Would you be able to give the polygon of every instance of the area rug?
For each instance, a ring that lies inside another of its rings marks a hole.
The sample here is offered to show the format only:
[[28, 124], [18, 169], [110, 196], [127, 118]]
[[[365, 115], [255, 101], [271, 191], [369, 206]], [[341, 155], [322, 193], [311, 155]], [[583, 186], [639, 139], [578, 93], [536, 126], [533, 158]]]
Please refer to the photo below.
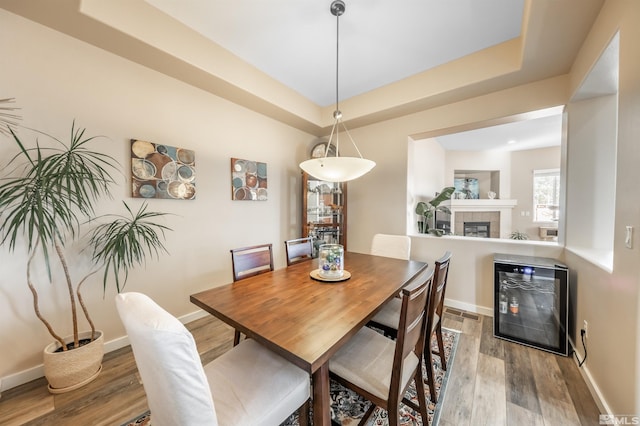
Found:
[[[369, 407], [370, 403], [355, 393], [332, 381], [331, 386], [331, 411], [332, 419], [343, 426], [352, 426], [357, 424]], [[442, 370], [439, 357], [435, 356], [434, 361], [436, 388], [439, 403], [435, 404], [429, 400], [428, 387], [425, 386], [428, 407], [429, 424], [434, 426], [438, 424], [441, 405], [445, 399], [446, 387], [451, 368], [446, 371]], [[459, 338], [460, 331], [443, 328], [443, 337], [445, 348], [445, 357], [447, 361], [447, 365], [452, 367]], [[400, 426], [414, 426], [423, 425], [420, 415], [407, 406], [401, 404], [401, 411]], [[377, 407], [366, 426], [388, 426], [387, 411]], [[149, 411], [122, 425], [123, 426], [152, 426], [152, 421]], [[280, 426], [297, 426], [299, 422], [295, 413]], [[417, 404], [416, 391], [412, 384], [407, 392], [408, 398]], [[437, 345], [434, 338], [432, 344], [437, 351]], [[426, 378], [426, 371], [423, 364], [423, 374]]]

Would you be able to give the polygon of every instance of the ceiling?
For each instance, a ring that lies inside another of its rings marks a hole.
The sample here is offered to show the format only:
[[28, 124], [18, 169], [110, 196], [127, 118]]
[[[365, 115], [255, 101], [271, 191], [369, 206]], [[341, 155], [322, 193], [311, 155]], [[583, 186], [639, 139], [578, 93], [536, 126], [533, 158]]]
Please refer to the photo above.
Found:
[[562, 128], [562, 114], [563, 106], [532, 112], [527, 119], [494, 126], [441, 136], [434, 138], [446, 151], [484, 151], [488, 150], [505, 151], [515, 151], [535, 149], [557, 146], [561, 146]]
[[[391, 2], [387, 0], [346, 0], [346, 11], [340, 18], [339, 61], [339, 91], [341, 100], [373, 90], [475, 52], [515, 38], [520, 35], [523, 21], [524, 0], [460, 0], [452, 1], [430, 0], [405, 0], [401, 2]], [[336, 46], [336, 17], [330, 13], [331, 0], [234, 0], [231, 7], [229, 2], [197, 0], [145, 0], [149, 3], [225, 48], [262, 71], [321, 106], [335, 104]]]
[[[331, 128], [335, 97], [335, 42], [336, 18], [329, 12], [330, 0], [181, 0], [0, 0], [0, 8], [34, 21], [313, 135], [325, 136]], [[340, 106], [346, 125], [352, 129], [525, 84], [568, 74], [579, 50], [602, 5], [604, 0], [409, 0], [395, 2], [379, 0], [346, 0], [346, 12], [340, 19]]]

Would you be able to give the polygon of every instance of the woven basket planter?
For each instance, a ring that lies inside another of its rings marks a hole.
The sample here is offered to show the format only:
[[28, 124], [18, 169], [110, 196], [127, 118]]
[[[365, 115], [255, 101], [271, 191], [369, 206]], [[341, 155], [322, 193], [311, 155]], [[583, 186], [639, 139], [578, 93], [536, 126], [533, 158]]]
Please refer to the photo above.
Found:
[[[102, 368], [102, 361], [104, 353], [104, 344], [103, 333], [100, 331], [96, 331], [96, 339], [90, 343], [75, 349], [59, 352], [55, 352], [60, 346], [59, 342], [54, 342], [48, 345], [44, 350], [44, 366], [45, 376], [49, 383], [48, 389], [52, 393], [61, 393], [70, 391], [78, 388], [94, 380], [98, 375]], [[87, 332], [79, 333], [79, 340], [90, 338], [91, 332]], [[65, 343], [73, 342], [73, 337], [71, 336], [64, 339]]]

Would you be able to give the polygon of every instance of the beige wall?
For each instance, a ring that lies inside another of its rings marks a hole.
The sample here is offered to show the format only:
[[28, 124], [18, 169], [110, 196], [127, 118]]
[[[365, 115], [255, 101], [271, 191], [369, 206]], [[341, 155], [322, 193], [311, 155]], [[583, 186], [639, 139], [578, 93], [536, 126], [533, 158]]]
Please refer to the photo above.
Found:
[[[47, 132], [63, 140], [67, 139], [73, 119], [91, 135], [106, 135], [98, 143], [101, 150], [116, 157], [125, 168], [119, 187], [114, 188], [114, 200], [100, 205], [100, 212], [123, 213], [121, 199], [136, 207], [141, 202], [131, 198], [128, 180], [129, 138], [137, 138], [196, 150], [197, 199], [192, 201], [149, 200], [150, 209], [173, 213], [164, 223], [174, 230], [167, 235], [168, 254], [131, 272], [126, 290], [146, 292], [173, 314], [180, 316], [197, 311], [189, 301], [190, 294], [209, 287], [230, 282], [232, 278], [229, 249], [246, 245], [272, 242], [276, 267], [285, 266], [284, 239], [300, 236], [300, 172], [297, 163], [306, 156], [311, 136], [136, 64], [0, 10], [0, 25], [3, 35], [0, 39], [0, 97], [15, 97], [24, 125]], [[22, 246], [11, 257], [3, 246], [0, 252], [0, 341], [6, 350], [0, 351], [0, 375], [5, 390], [25, 378], [41, 376], [42, 350], [52, 339], [34, 315], [25, 275], [26, 258]], [[237, 157], [267, 162], [269, 198], [266, 202], [231, 202], [230, 157]], [[103, 330], [107, 343], [125, 335], [113, 303], [114, 290], [110, 288], [103, 299], [102, 284], [97, 277], [84, 285], [87, 301], [97, 326]], [[70, 318], [64, 314], [65, 298], [58, 278], [54, 286], [49, 286], [40, 273], [38, 279], [43, 311], [62, 335], [71, 333]], [[4, 164], [16, 150], [7, 137], [0, 136], [0, 158]], [[73, 274], [88, 267], [84, 261], [74, 263]], [[20, 130], [26, 140], [33, 141], [33, 134]]]
[[[620, 56], [617, 143], [617, 169], [615, 185], [615, 207], [613, 253], [613, 271], [609, 272], [568, 251], [565, 258], [577, 279], [576, 309], [578, 326], [586, 319], [589, 323], [588, 357], [584, 370], [591, 378], [612, 413], [640, 413], [639, 346], [639, 298], [640, 266], [638, 253], [640, 242], [636, 231], [632, 249], [624, 248], [625, 225], [633, 226], [637, 230], [640, 225], [640, 196], [637, 189], [637, 170], [640, 163], [640, 119], [640, 46], [637, 42], [640, 38], [640, 2], [633, 0], [611, 0], [606, 2], [574, 64], [571, 75], [572, 93], [576, 91], [592, 66], [618, 30], [620, 31]], [[573, 194], [593, 189], [574, 182], [568, 186], [567, 225], [573, 217], [594, 206], [584, 206]], [[573, 122], [569, 114], [570, 127], [568, 157], [573, 149], [580, 149], [580, 140], [572, 137], [571, 126], [581, 126]], [[573, 170], [569, 167], [567, 172], [569, 183], [573, 172], [584, 173], [584, 170]], [[609, 150], [615, 150], [615, 140], [609, 139]], [[567, 242], [572, 239], [568, 229]], [[588, 125], [588, 117], [583, 124]]]
[[[640, 413], [640, 382], [637, 378], [640, 361], [640, 322], [639, 299], [640, 265], [638, 261], [640, 214], [640, 196], [637, 190], [637, 166], [640, 162], [638, 144], [640, 137], [640, 47], [637, 42], [640, 38], [640, 3], [633, 0], [609, 0], [606, 4], [568, 76], [538, 82], [455, 103], [350, 131], [364, 154], [379, 163], [371, 174], [351, 184], [349, 209], [349, 238], [351, 250], [367, 252], [374, 232], [403, 233], [408, 229], [407, 209], [412, 197], [401, 195], [408, 192], [405, 173], [407, 136], [428, 137], [445, 129], [567, 103], [618, 28], [620, 32], [620, 84], [614, 256], [613, 274], [572, 253], [564, 255], [555, 248], [540, 243], [508, 246], [486, 242], [480, 248], [459, 242], [453, 238], [413, 237], [412, 255], [415, 259], [433, 261], [446, 249], [454, 251], [447, 297], [461, 306], [477, 306], [480, 311], [491, 306], [491, 283], [488, 272], [490, 253], [507, 250], [511, 253], [565, 258], [573, 272], [575, 295], [576, 327], [570, 334], [578, 336], [583, 319], [589, 320], [588, 359], [582, 370], [597, 394], [603, 409], [613, 413]], [[634, 249], [624, 249], [624, 225], [635, 226]], [[583, 191], [592, 189], [576, 187], [567, 191]]]
[[[103, 148], [127, 163], [126, 141], [133, 137], [193, 148], [197, 152], [199, 197], [195, 202], [155, 201], [152, 206], [176, 214], [166, 222], [175, 230], [169, 236], [170, 255], [133, 274], [127, 289], [148, 292], [177, 316], [195, 311], [188, 301], [188, 293], [231, 280], [228, 248], [263, 241], [274, 242], [277, 267], [285, 265], [281, 241], [297, 234], [299, 227], [299, 182], [297, 162], [305, 156], [311, 137], [147, 69], [0, 11], [3, 32], [12, 36], [0, 38], [1, 67], [0, 92], [17, 98], [27, 125], [64, 137], [74, 117], [92, 133], [110, 136]], [[379, 163], [373, 172], [349, 185], [349, 249], [367, 253], [373, 234], [379, 232], [405, 234], [408, 224], [407, 210], [415, 204], [407, 195], [407, 142], [410, 137], [423, 138], [432, 132], [565, 104], [618, 28], [621, 32], [621, 52], [614, 262], [612, 274], [559, 247], [540, 243], [481, 242], [424, 236], [413, 237], [413, 258], [432, 261], [447, 249], [454, 251], [447, 299], [458, 306], [485, 311], [491, 307], [491, 253], [502, 252], [564, 258], [575, 275], [577, 323], [589, 319], [589, 358], [583, 369], [607, 408], [616, 413], [640, 413], [640, 383], [638, 376], [640, 336], [638, 237], [632, 250], [624, 249], [624, 224], [639, 228], [640, 197], [637, 190], [638, 141], [640, 137], [640, 45], [640, 3], [635, 0], [608, 0], [569, 74], [447, 105], [350, 131], [364, 155]], [[41, 349], [50, 339], [34, 318], [24, 280], [23, 256], [0, 261], [0, 342], [21, 342], [1, 354], [0, 371], [4, 387], [11, 387], [13, 375], [39, 367]], [[267, 203], [232, 203], [229, 198], [229, 158], [234, 155], [268, 162], [270, 197]], [[88, 300], [109, 340], [124, 335], [113, 306], [111, 289], [103, 300], [99, 290]], [[60, 325], [67, 320], [55, 311], [64, 298], [57, 294], [45, 294], [56, 301], [48, 311]], [[117, 197], [127, 199], [128, 185], [123, 184]], [[7, 158], [7, 144], [0, 146], [0, 158]]]

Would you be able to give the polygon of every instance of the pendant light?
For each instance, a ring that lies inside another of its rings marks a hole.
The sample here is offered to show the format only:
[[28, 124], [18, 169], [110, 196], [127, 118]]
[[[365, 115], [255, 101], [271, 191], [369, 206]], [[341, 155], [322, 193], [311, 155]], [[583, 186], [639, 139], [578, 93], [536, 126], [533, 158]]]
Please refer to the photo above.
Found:
[[[300, 165], [301, 169], [310, 175], [318, 179], [329, 182], [346, 182], [361, 177], [372, 169], [376, 163], [363, 157], [345, 125], [342, 120], [342, 114], [339, 109], [338, 82], [339, 44], [339, 17], [345, 12], [345, 3], [341, 0], [336, 0], [331, 3], [330, 11], [336, 18], [336, 108], [333, 114], [334, 120], [329, 140], [326, 147], [324, 156], [304, 161]], [[342, 127], [354, 146], [359, 157], [343, 157], [339, 156], [339, 136], [340, 126]], [[333, 142], [335, 146], [335, 156], [329, 156], [330, 147]], [[335, 134], [335, 143], [333, 140]]]

